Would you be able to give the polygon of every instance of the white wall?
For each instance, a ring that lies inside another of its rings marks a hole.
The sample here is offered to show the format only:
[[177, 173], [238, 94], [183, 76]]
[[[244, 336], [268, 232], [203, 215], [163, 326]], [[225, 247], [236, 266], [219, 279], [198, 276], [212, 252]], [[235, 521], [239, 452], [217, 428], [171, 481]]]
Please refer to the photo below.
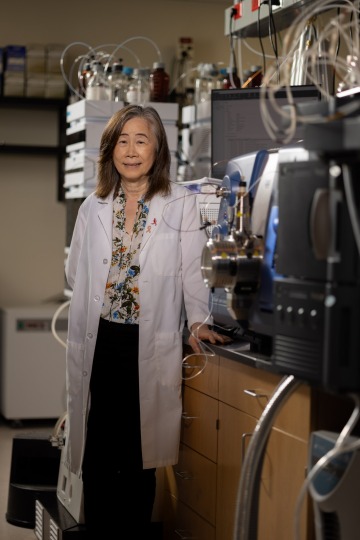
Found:
[[[106, 43], [118, 44], [131, 37], [144, 36], [154, 41], [160, 50], [169, 69], [174, 58], [179, 37], [188, 36], [194, 38], [195, 62], [223, 62], [227, 64], [229, 60], [228, 39], [224, 37], [224, 12], [227, 2], [197, 2], [170, 0], [136, 0], [102, 0], [94, 10], [93, 4], [83, 0], [54, 2], [43, 0], [34, 0], [30, 2], [5, 2], [0, 19], [0, 47], [10, 44], [51, 43], [61, 43], [66, 46], [74, 42], [84, 42], [94, 47]], [[63, 268], [66, 221], [65, 204], [57, 201], [57, 178], [56, 159], [49, 157], [0, 154], [0, 306], [16, 306], [37, 304], [62, 294], [64, 286]], [[145, 66], [157, 60], [156, 49], [146, 40], [134, 40], [130, 43]], [[16, 121], [18, 131], [33, 129], [24, 113]]]

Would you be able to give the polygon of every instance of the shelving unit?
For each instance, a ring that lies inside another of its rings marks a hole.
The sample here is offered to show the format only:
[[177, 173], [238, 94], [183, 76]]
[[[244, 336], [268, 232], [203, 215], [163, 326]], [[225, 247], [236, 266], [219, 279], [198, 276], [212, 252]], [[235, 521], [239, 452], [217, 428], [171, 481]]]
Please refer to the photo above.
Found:
[[[18, 117], [18, 113], [23, 111], [30, 112], [36, 122], [36, 114], [48, 111], [55, 111], [57, 116], [56, 127], [57, 141], [53, 144], [48, 145], [43, 142], [36, 142], [36, 137], [28, 142], [20, 142], [13, 140], [10, 134], [9, 123], [8, 119], [4, 122], [0, 122], [2, 125], [0, 132], [0, 154], [17, 155], [22, 155], [53, 156], [57, 158], [58, 170], [58, 201], [64, 201], [64, 190], [63, 186], [64, 172], [66, 137], [66, 115], [67, 99], [28, 98], [26, 97], [0, 97], [0, 117], [6, 112], [13, 111], [15, 116], [16, 128], [20, 134], [25, 126], [21, 124], [22, 119]], [[12, 125], [12, 132], [14, 132], [14, 125]]]

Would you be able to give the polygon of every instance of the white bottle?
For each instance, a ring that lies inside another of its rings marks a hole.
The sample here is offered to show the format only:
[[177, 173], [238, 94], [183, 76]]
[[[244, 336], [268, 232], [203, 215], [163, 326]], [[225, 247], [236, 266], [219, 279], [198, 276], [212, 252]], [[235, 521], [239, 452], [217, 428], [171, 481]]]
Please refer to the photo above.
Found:
[[93, 73], [88, 82], [86, 90], [86, 99], [93, 100], [110, 100], [110, 88], [109, 83], [106, 78], [104, 72], [104, 67], [100, 61], [93, 61], [91, 68]]

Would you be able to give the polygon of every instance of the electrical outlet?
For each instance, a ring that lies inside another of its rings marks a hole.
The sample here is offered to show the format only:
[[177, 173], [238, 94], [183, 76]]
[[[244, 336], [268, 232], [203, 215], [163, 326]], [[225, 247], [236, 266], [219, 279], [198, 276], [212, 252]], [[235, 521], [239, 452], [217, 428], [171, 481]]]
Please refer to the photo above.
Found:
[[194, 56], [194, 52], [193, 39], [190, 37], [180, 37], [178, 42], [177, 53], [177, 58], [180, 60], [192, 60]]

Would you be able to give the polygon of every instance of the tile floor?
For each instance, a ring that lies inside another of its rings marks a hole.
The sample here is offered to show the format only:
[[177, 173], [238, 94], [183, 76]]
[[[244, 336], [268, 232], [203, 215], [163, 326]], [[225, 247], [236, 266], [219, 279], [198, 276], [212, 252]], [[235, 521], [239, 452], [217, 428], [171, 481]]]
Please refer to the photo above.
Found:
[[8, 507], [8, 495], [12, 454], [13, 438], [17, 435], [40, 433], [42, 437], [47, 433], [51, 434], [55, 426], [56, 420], [38, 421], [25, 421], [18, 425], [16, 425], [11, 422], [7, 421], [0, 417], [0, 540], [37, 540], [33, 529], [18, 526], [8, 523], [6, 519], [6, 514]]

